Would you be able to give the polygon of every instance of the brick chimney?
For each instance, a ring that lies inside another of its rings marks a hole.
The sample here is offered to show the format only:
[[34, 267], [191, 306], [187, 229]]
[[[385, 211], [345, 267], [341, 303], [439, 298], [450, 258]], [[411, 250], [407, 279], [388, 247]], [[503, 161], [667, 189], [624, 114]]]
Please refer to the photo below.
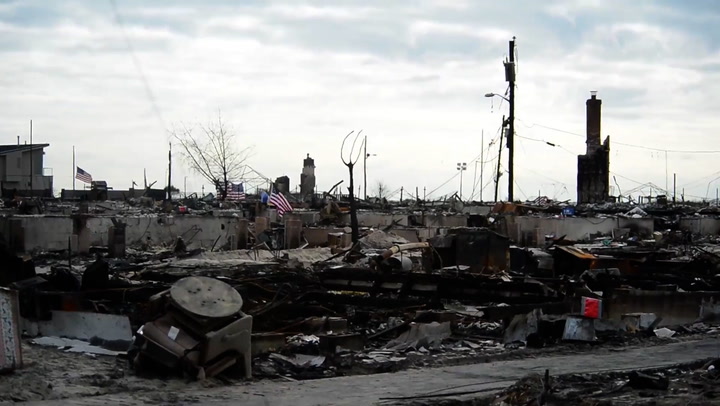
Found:
[[591, 97], [586, 102], [586, 134], [587, 154], [592, 154], [596, 150], [601, 147], [601, 109], [602, 101], [596, 97], [597, 95], [597, 91], [591, 91]]

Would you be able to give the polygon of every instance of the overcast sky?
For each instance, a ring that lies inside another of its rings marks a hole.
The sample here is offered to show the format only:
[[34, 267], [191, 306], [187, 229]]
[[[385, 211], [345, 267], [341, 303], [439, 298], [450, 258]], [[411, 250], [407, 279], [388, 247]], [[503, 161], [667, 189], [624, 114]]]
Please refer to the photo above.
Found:
[[[238, 135], [238, 148], [254, 147], [248, 163], [270, 179], [287, 174], [295, 188], [307, 152], [315, 159], [319, 190], [325, 190], [348, 175], [339, 158], [341, 140], [348, 131], [363, 129], [369, 140], [368, 181], [371, 193], [379, 179], [394, 189], [434, 191], [433, 197], [455, 192], [461, 183], [457, 176], [456, 162], [469, 163], [463, 178], [463, 196], [470, 197], [481, 166], [474, 161], [485, 148], [484, 183], [488, 183], [496, 161], [498, 128], [508, 104], [483, 97], [488, 92], [504, 93], [507, 87], [502, 66], [511, 37], [517, 36], [516, 198], [535, 198], [539, 193], [559, 199], [575, 199], [577, 154], [584, 153], [585, 101], [593, 89], [603, 101], [602, 134], [611, 136], [611, 171], [624, 194], [648, 182], [672, 189], [672, 173], [678, 173], [678, 187], [688, 195], [714, 198], [720, 179], [720, 153], [688, 153], [675, 151], [719, 151], [720, 95], [720, 3], [713, 1], [620, 1], [606, 0], [530, 1], [411, 0], [299, 1], [117, 1], [118, 20], [110, 1], [0, 1], [0, 134], [3, 144], [27, 139], [30, 118], [34, 124], [34, 141], [48, 143], [45, 165], [54, 171], [56, 189], [72, 187], [72, 146], [76, 146], [78, 166], [117, 189], [129, 187], [133, 179], [141, 185], [144, 167], [150, 181], [166, 179], [168, 130], [182, 123], [205, 123], [219, 113]], [[199, 190], [204, 182], [179, 161], [174, 163], [174, 183], [182, 188], [185, 175], [189, 190]], [[501, 177], [501, 199], [507, 196], [507, 175]], [[492, 199], [492, 185], [485, 188], [484, 199]], [[355, 179], [362, 179], [361, 165]]]

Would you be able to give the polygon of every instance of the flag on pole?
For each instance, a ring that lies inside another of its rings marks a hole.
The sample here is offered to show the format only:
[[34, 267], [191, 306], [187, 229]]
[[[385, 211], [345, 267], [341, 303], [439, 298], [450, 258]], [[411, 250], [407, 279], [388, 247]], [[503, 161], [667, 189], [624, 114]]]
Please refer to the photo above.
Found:
[[76, 166], [76, 173], [75, 178], [81, 181], [86, 183], [90, 183], [92, 182], [92, 178], [91, 174], [90, 174], [79, 167]]
[[269, 198], [269, 203], [275, 206], [279, 217], [281, 217], [287, 212], [292, 212], [293, 209], [289, 202], [282, 193], [278, 191], [273, 187], [272, 191]]
[[226, 197], [227, 200], [244, 200], [246, 198], [243, 186], [243, 183], [235, 184], [229, 183], [226, 189], [227, 192]]

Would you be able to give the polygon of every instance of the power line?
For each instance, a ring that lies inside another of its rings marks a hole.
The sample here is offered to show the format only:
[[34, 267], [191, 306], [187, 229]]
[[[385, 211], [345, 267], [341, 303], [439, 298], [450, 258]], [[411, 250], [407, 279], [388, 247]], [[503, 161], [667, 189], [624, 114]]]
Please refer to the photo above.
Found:
[[[479, 158], [483, 156], [483, 154], [488, 154], [493, 144], [499, 139], [500, 133], [502, 129], [502, 123], [498, 128], [495, 135], [486, 148], [483, 145], [483, 152], [475, 159], [470, 162], [477, 162]], [[473, 183], [473, 192], [470, 199], [472, 199], [476, 194], [477, 187], [481, 179], [475, 179]], [[499, 154], [489, 160], [482, 161], [480, 162], [483, 166], [487, 163], [495, 162], [494, 161], [499, 158]], [[483, 187], [480, 191], [482, 196]]]
[[435, 192], [447, 184], [454, 179], [459, 175], [460, 175], [461, 171], [458, 171], [450, 178], [442, 184], [433, 190], [428, 193], [427, 196], [430, 196]]
[[517, 181], [514, 182], [516, 187], [518, 187], [519, 191], [524, 195], [526, 200], [528, 200], [528, 196], [527, 195], [520, 187]]
[[[705, 154], [715, 154], [720, 153], [720, 150], [684, 150], [666, 149], [650, 147], [639, 145], [620, 142], [616, 141], [612, 141], [613, 145], [618, 145], [635, 148], [653, 151], [671, 153]], [[528, 125], [520, 119], [516, 118], [519, 121], [527, 128], [539, 127], [558, 132], [580, 137], [585, 137], [585, 135], [564, 130], [540, 124], [536, 123], [532, 123], [532, 125]]]
[[486, 187], [495, 182], [495, 177], [491, 177], [485, 184], [486, 185], [482, 185], [481, 189], [477, 190], [476, 191], [476, 192], [471, 195], [469, 201], [473, 201], [474, 198], [479, 192], [482, 197], [482, 193]]
[[165, 122], [159, 108], [154, 94], [145, 75], [140, 61], [135, 52], [131, 42], [126, 32], [122, 18], [118, 10], [115, 0], [109, 0], [117, 24], [126, 43], [127, 49], [132, 58], [134, 64], [144, 86], [146, 94], [151, 104], [155, 114], [159, 120], [163, 128], [165, 128]]

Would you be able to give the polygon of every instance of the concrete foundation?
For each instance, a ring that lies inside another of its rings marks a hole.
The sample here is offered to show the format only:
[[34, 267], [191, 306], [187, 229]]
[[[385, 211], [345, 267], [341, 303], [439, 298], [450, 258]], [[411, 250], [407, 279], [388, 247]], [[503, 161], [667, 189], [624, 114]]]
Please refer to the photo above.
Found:
[[262, 233], [266, 230], [268, 229], [269, 223], [269, 218], [265, 217], [256, 217], [255, 222], [255, 230], [254, 228], [255, 235], [258, 235]]
[[650, 218], [633, 219], [629, 218], [558, 218], [515, 216], [505, 217], [507, 234], [511, 239], [519, 244], [529, 246], [543, 246], [545, 235], [553, 235], [557, 237], [565, 235], [568, 240], [588, 240], [590, 236], [596, 234], [611, 235], [615, 229], [627, 228], [632, 232], [644, 236], [650, 236], [654, 230], [654, 220]]
[[663, 319], [659, 326], [670, 325], [680, 325], [694, 322], [700, 319], [703, 301], [707, 302], [712, 299], [716, 303], [720, 297], [720, 292], [690, 292], [656, 291], [625, 289], [616, 289], [609, 300], [603, 300], [607, 304], [606, 311], [606, 317], [613, 320], [621, 320], [624, 315], [631, 313], [653, 313]]
[[302, 228], [303, 228], [302, 221], [300, 219], [287, 216], [285, 220], [285, 248], [290, 249], [299, 248], [301, 244]]
[[237, 224], [236, 243], [234, 248], [241, 249], [248, 249], [249, 223], [247, 219], [240, 219]]
[[126, 246], [126, 228], [123, 224], [119, 224], [108, 229], [108, 256], [116, 258], [121, 258], [125, 256]]
[[[89, 246], [106, 246], [110, 244], [109, 230], [113, 225], [111, 217], [87, 217], [85, 227], [78, 228], [74, 224], [74, 219], [68, 216], [14, 216], [0, 219], [0, 230], [3, 230], [4, 235], [26, 251], [58, 251], [68, 249], [68, 242], [76, 239], [75, 250], [89, 250]], [[240, 218], [234, 217], [200, 216], [138, 216], [136, 217], [118, 217], [126, 225], [125, 234], [125, 241], [128, 246], [144, 244], [153, 245], [172, 245], [179, 236], [184, 239], [189, 248], [211, 247], [220, 236], [217, 247], [227, 245], [236, 232]]]
[[694, 218], [682, 218], [679, 223], [680, 230], [688, 231], [694, 234], [707, 235], [716, 235], [720, 234], [720, 219], [716, 218]]

